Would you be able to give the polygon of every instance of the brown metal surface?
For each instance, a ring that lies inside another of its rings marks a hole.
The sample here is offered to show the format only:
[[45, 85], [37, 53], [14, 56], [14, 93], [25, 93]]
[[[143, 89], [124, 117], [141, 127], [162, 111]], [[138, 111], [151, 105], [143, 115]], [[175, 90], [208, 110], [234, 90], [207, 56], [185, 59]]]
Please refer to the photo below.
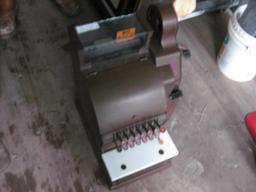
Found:
[[[85, 125], [96, 155], [100, 161], [101, 153], [118, 147], [115, 138], [116, 135], [122, 133], [127, 136], [132, 133], [132, 129], [139, 126], [148, 125], [149, 122], [156, 121], [161, 125], [165, 123], [172, 113], [175, 107], [175, 97], [173, 94], [178, 88], [181, 76], [181, 56], [176, 42], [177, 24], [177, 20], [173, 8], [171, 4], [162, 3], [150, 6], [144, 19], [140, 14], [137, 15], [138, 19], [142, 24], [147, 35], [145, 41], [141, 48], [136, 48], [137, 52], [122, 52], [122, 54], [113, 54], [110, 49], [116, 50], [117, 42], [112, 42], [105, 56], [103, 50], [99, 49], [101, 56], [103, 53], [103, 60], [96, 57], [91, 60], [86, 59], [85, 55], [84, 42], [92, 42], [94, 38], [97, 43], [102, 41], [107, 42], [101, 27], [97, 32], [88, 32], [89, 35], [83, 34], [78, 37], [74, 30], [72, 36], [79, 53], [74, 58], [74, 68], [76, 83], [76, 88], [77, 102], [81, 112], [82, 119], [85, 119]], [[140, 172], [114, 183], [110, 184], [112, 188], [127, 183], [152, 171], [158, 170], [162, 165], [156, 165], [156, 166]], [[136, 37], [121, 43], [120, 45], [130, 47], [137, 41]], [[131, 25], [124, 26], [123, 29], [131, 28]], [[112, 36], [111, 31], [106, 31]], [[122, 27], [117, 21], [118, 26]], [[102, 40], [96, 38], [104, 38]], [[79, 43], [82, 39], [83, 43]]]
[[163, 86], [164, 80], [168, 80], [170, 76], [169, 68], [167, 67], [156, 69], [152, 62], [142, 62], [134, 63], [107, 71], [102, 72], [88, 79], [90, 93], [99, 125], [101, 134], [103, 135], [119, 128], [127, 127], [129, 125], [153, 116], [166, 112], [166, 103], [165, 90]]

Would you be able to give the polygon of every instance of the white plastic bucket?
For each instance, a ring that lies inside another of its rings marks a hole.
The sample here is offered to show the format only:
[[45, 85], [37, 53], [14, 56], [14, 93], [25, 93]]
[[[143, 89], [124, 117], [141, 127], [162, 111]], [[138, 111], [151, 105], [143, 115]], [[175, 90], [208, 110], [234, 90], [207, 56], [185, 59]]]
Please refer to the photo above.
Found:
[[244, 6], [239, 7], [231, 17], [229, 22], [228, 29], [228, 34], [225, 39], [221, 49], [219, 52], [217, 60], [219, 68], [224, 75], [229, 78], [235, 81], [241, 82], [245, 82], [251, 80], [255, 77], [256, 73], [256, 38], [255, 38], [242, 29], [238, 22], [238, 20], [246, 9], [247, 5], [242, 5]]

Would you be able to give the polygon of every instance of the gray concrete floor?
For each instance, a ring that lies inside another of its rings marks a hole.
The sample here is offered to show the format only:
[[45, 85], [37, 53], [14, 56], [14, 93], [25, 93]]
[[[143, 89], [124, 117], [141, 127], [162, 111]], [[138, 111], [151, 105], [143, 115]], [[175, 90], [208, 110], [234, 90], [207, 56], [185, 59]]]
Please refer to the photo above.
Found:
[[[67, 25], [77, 20], [92, 21], [100, 17], [88, 0], [83, 2], [83, 13], [76, 18], [68, 19], [59, 12], [51, 1], [27, 0], [19, 0], [18, 27], [15, 35], [9, 40], [0, 42], [0, 137], [0, 192], [87, 192], [109, 191], [100, 180], [101, 174], [74, 104], [72, 68], [71, 57], [66, 48], [69, 41], [67, 31]], [[179, 41], [191, 49], [192, 57], [183, 61], [183, 76], [181, 88], [185, 94], [179, 101], [173, 117], [169, 124], [169, 130], [180, 152], [179, 156], [173, 160], [173, 165], [169, 169], [143, 179], [117, 190], [124, 191], [154, 192], [158, 191], [173, 192], [214, 192], [218, 191], [243, 192], [256, 192], [256, 175], [254, 149], [244, 124], [243, 119], [246, 113], [256, 109], [256, 80], [241, 84], [230, 81], [223, 76], [218, 69], [215, 61], [216, 51], [219, 47], [225, 33], [224, 21], [220, 15], [214, 14], [193, 19], [180, 24]]]

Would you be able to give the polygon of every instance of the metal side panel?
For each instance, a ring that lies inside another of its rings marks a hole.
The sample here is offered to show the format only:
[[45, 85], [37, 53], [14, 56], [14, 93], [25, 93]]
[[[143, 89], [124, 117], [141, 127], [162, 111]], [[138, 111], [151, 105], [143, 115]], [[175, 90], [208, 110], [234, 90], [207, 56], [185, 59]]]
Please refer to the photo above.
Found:
[[102, 154], [103, 161], [107, 169], [109, 175], [112, 182], [116, 181], [153, 166], [170, 159], [178, 155], [178, 151], [167, 130], [165, 133], [160, 133], [160, 140], [162, 140], [161, 145], [158, 139], [155, 139], [146, 143], [142, 143], [141, 145], [137, 146], [126, 151], [119, 152], [115, 149]]

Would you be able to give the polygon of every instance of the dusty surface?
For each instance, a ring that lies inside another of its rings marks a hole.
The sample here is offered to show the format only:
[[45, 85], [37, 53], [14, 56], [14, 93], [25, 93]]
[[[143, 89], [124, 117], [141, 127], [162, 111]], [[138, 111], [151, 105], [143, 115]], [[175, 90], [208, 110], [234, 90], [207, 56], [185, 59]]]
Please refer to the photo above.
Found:
[[[108, 191], [99, 178], [101, 174], [74, 104], [73, 95], [73, 84], [71, 58], [65, 47], [69, 41], [66, 26], [76, 20], [92, 21], [99, 17], [88, 1], [84, 1], [83, 14], [76, 18], [70, 20], [58, 12], [50, 0], [19, 0], [19, 18], [17, 32], [9, 41], [0, 41], [0, 148], [0, 169], [8, 164], [1, 163], [8, 153], [1, 148], [1, 142], [7, 148], [11, 159], [10, 165], [0, 172], [0, 192], [87, 192]], [[241, 84], [235, 83], [225, 78], [218, 69], [215, 61], [216, 51], [219, 47], [225, 33], [218, 24], [224, 21], [216, 15], [207, 15], [181, 24], [179, 35], [179, 41], [191, 49], [192, 57], [183, 63], [183, 79], [181, 87], [184, 93], [169, 124], [169, 129], [180, 152], [179, 156], [173, 160], [173, 166], [165, 171], [140, 180], [116, 191], [123, 191], [154, 192], [158, 191], [175, 192], [214, 192], [218, 191], [247, 192], [254, 192], [256, 188], [256, 173], [253, 149], [243, 121], [244, 115], [248, 112], [256, 109], [256, 90], [255, 81]]]

